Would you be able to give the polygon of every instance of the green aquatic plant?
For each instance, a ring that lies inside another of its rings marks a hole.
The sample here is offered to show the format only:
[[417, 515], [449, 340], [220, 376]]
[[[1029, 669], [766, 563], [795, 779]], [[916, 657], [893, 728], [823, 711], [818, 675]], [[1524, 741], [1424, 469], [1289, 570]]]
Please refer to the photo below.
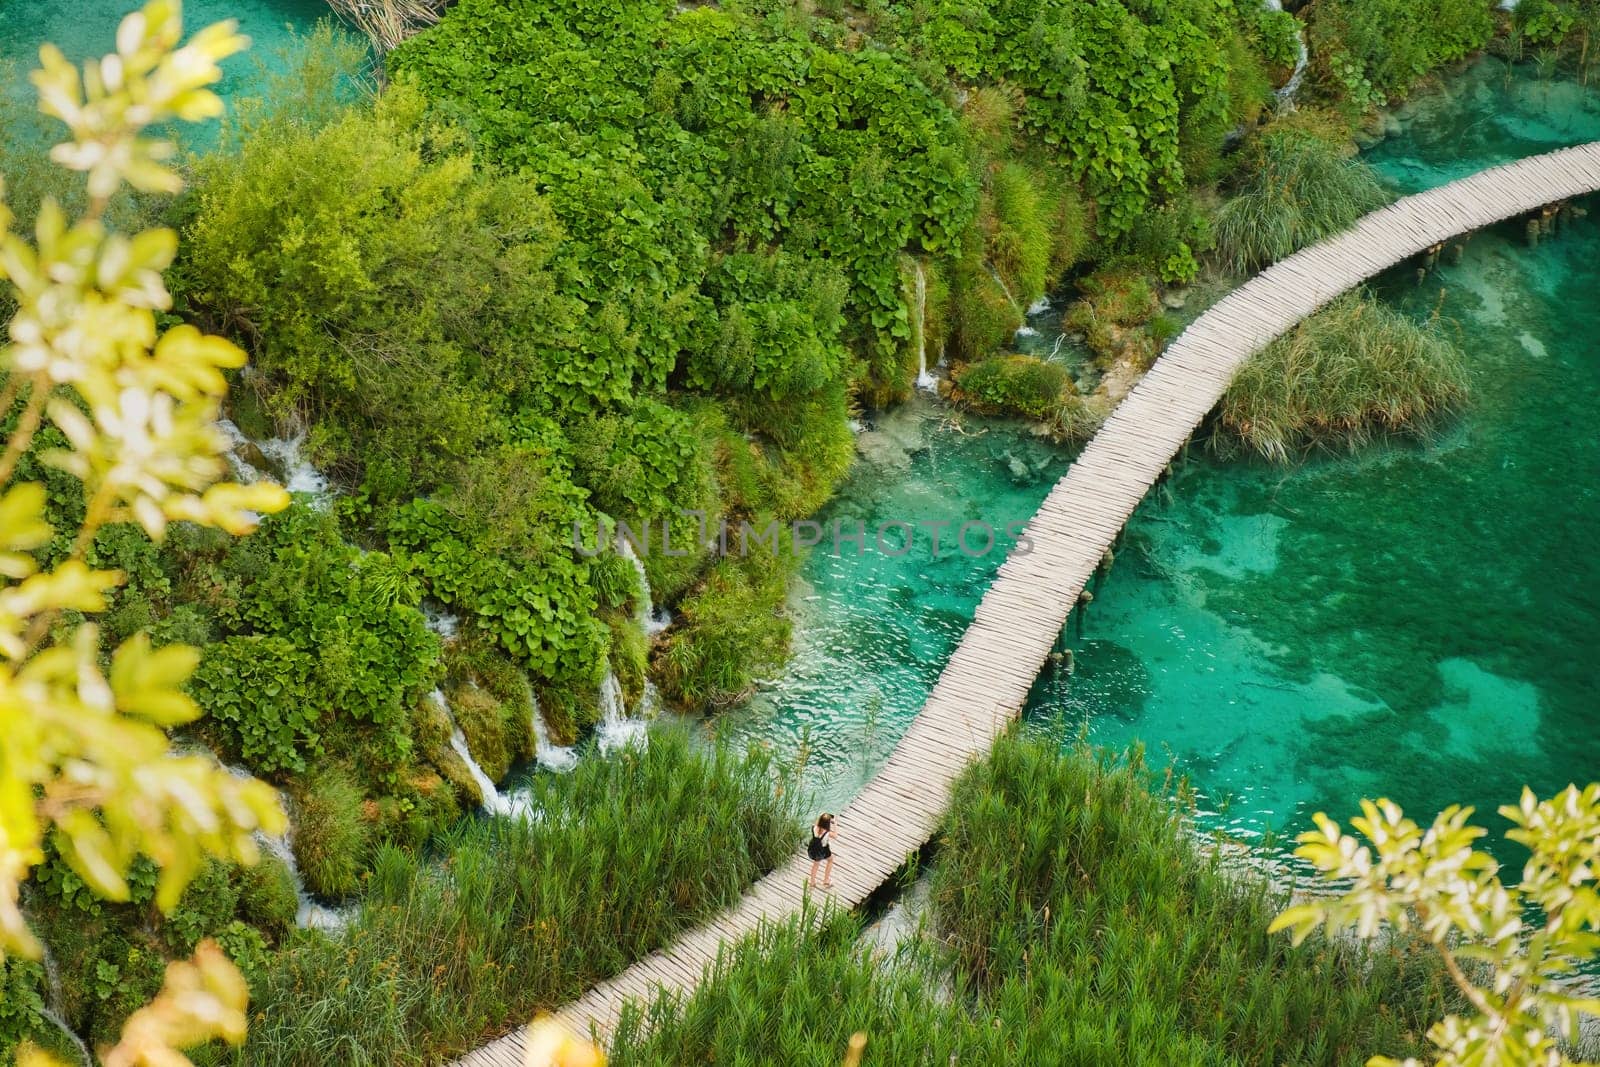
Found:
[[1242, 185], [1217, 209], [1213, 229], [1218, 255], [1225, 267], [1240, 274], [1254, 271], [1350, 226], [1363, 215], [1387, 203], [1389, 198], [1369, 166], [1346, 155], [1339, 145], [1322, 134], [1299, 125], [1279, 125], [1260, 134], [1247, 158]]
[[1072, 382], [1064, 366], [1024, 354], [998, 354], [968, 365], [957, 372], [955, 380], [960, 396], [978, 409], [1005, 414], [1014, 413], [1028, 418], [1043, 420], [1055, 414], [1065, 397], [1073, 392]]
[[1246, 362], [1228, 389], [1218, 410], [1220, 432], [1212, 440], [1224, 453], [1239, 447], [1280, 463], [1309, 448], [1355, 448], [1385, 434], [1423, 434], [1466, 403], [1471, 387], [1463, 355], [1434, 322], [1420, 323], [1380, 303], [1363, 291], [1342, 296]]

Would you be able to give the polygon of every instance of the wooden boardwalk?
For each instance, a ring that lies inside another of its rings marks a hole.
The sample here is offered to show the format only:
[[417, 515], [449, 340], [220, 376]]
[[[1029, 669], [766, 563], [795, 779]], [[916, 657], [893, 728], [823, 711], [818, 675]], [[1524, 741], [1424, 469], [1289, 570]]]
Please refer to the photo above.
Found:
[[[1212, 306], [1173, 343], [1120, 405], [1045, 500], [1027, 528], [1032, 550], [1006, 559], [920, 713], [878, 774], [841, 814], [832, 900], [853, 907], [893, 875], [935, 833], [951, 786], [972, 759], [982, 756], [1017, 714], [1079, 594], [1139, 502], [1225, 391], [1238, 368], [1257, 351], [1333, 298], [1382, 271], [1449, 238], [1600, 188], [1600, 141], [1501, 166], [1401, 200], [1363, 218], [1354, 227], [1275, 264]], [[687, 993], [699, 983], [722, 945], [755, 931], [764, 920], [784, 920], [801, 912], [809, 861], [801, 854], [753, 886], [736, 906], [591, 991], [560, 1014], [574, 1031], [608, 1037], [624, 1001], [649, 999], [658, 988]], [[523, 1067], [521, 1030], [463, 1057], [461, 1067]]]

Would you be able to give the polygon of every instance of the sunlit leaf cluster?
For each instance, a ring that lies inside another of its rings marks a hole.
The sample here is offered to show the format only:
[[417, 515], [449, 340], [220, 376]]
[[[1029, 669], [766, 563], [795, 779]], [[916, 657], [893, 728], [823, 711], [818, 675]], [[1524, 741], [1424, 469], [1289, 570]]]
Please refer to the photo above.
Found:
[[[1600, 896], [1595, 885], [1600, 858], [1600, 783], [1581, 789], [1571, 786], [1545, 801], [1526, 788], [1519, 803], [1499, 810], [1514, 826], [1505, 836], [1530, 851], [1518, 883], [1504, 883], [1498, 862], [1473, 846], [1487, 831], [1470, 823], [1471, 807], [1450, 806], [1424, 829], [1388, 800], [1362, 801], [1362, 815], [1351, 820], [1353, 835], [1320, 812], [1314, 817], [1318, 829], [1300, 835], [1297, 853], [1328, 879], [1348, 886], [1338, 897], [1299, 904], [1281, 913], [1270, 929], [1289, 929], [1297, 945], [1317, 929], [1350, 930], [1363, 939], [1377, 938], [1387, 930], [1417, 931], [1437, 948], [1472, 1013], [1447, 1016], [1428, 1031], [1439, 1064], [1452, 1067], [1476, 1064], [1562, 1065], [1579, 1042], [1581, 1017], [1600, 1015], [1600, 999], [1575, 995], [1569, 987], [1577, 969], [1600, 949]], [[1371, 1065], [1401, 1063], [1378, 1055]]]
[[[33, 75], [44, 113], [65, 122], [69, 137], [50, 151], [53, 161], [85, 178], [88, 207], [73, 220], [53, 201], [43, 203], [31, 235], [13, 231], [11, 213], [0, 204], [0, 266], [5, 302], [15, 308], [1, 353], [0, 411], [11, 421], [0, 463], [0, 870], [0, 953], [35, 958], [43, 951], [19, 905], [22, 884], [44, 859], [47, 836], [86, 886], [110, 900], [130, 897], [129, 870], [140, 855], [159, 867], [155, 902], [169, 910], [209, 855], [248, 863], [256, 859], [255, 831], [281, 832], [285, 821], [274, 791], [260, 783], [236, 778], [207, 758], [172, 754], [166, 731], [200, 714], [184, 687], [199, 653], [180, 644], [157, 648], [142, 634], [107, 650], [94, 620], [125, 575], [87, 562], [95, 534], [108, 523], [133, 522], [158, 540], [174, 520], [247, 533], [260, 513], [284, 508], [288, 497], [277, 485], [220, 483], [228, 441], [214, 426], [227, 386], [223, 371], [243, 365], [240, 349], [185, 325], [161, 331], [157, 316], [171, 305], [162, 276], [177, 250], [176, 234], [158, 229], [124, 237], [104, 223], [109, 200], [125, 186], [144, 192], [173, 192], [180, 187], [169, 143], [146, 135], [154, 124], [215, 116], [222, 104], [209, 88], [220, 76], [218, 62], [246, 45], [230, 23], [211, 27], [182, 44], [180, 3], [154, 0], [121, 23], [114, 53], [76, 70], [50, 45], [41, 50], [42, 69]], [[237, 973], [215, 947], [203, 947], [193, 963], [173, 966], [164, 995], [134, 1016], [106, 1063], [174, 1063], [170, 1045], [243, 1036], [245, 992]], [[72, 477], [82, 489], [83, 517], [75, 532], [52, 529], [45, 485], [17, 477], [25, 456]], [[64, 535], [70, 551], [48, 557], [44, 549]]]

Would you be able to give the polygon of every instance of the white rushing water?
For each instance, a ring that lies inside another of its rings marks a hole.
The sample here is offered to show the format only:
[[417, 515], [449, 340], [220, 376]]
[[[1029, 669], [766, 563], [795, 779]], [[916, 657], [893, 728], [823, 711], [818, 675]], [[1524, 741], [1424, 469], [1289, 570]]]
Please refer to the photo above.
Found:
[[[1296, 61], [1289, 80], [1275, 92], [1280, 108], [1291, 105], [1303, 82], [1308, 68], [1309, 54], [1303, 27], [1298, 27], [1297, 32], [1297, 54]], [[1273, 11], [1283, 12], [1282, 0], [1264, 0], [1266, 6]], [[1516, 0], [1505, 0], [1514, 6]]]
[[602, 754], [630, 746], [647, 744], [648, 723], [644, 718], [628, 718], [620, 682], [609, 666], [600, 685], [599, 698], [601, 720], [596, 729], [597, 746]]
[[444, 712], [451, 726], [449, 742], [452, 749], [461, 759], [480, 793], [483, 811], [491, 815], [506, 816], [516, 814], [520, 805], [513, 799], [502, 795], [495, 784], [472, 755], [463, 731], [457, 723], [449, 704], [442, 690], [435, 688], [428, 697]]
[[460, 623], [459, 617], [430, 602], [424, 602], [420, 609], [428, 629], [447, 641], [454, 639], [458, 635]]
[[648, 637], [652, 638], [672, 625], [672, 616], [664, 609], [656, 609], [653, 603], [653, 594], [643, 562], [636, 553], [630, 540], [619, 534], [616, 539], [616, 551], [634, 566], [637, 576], [637, 586], [635, 618]]
[[219, 418], [216, 425], [227, 437], [233, 446], [226, 457], [231, 469], [233, 478], [241, 483], [250, 484], [266, 479], [267, 475], [245, 458], [245, 453], [259, 447], [248, 439], [232, 420], [225, 418]]
[[915, 333], [918, 355], [918, 372], [915, 387], [926, 392], [937, 393], [938, 387], [938, 377], [930, 372], [927, 361], [926, 328], [927, 293], [925, 272], [921, 260], [914, 260], [914, 268], [916, 309], [915, 314]]
[[83, 1039], [73, 1030], [64, 1017], [64, 990], [59, 967], [47, 943], [43, 948], [42, 964], [46, 978], [46, 1004], [41, 1011], [42, 1016], [61, 1031], [63, 1035], [73, 1043], [83, 1063], [89, 1067], [94, 1067], [96, 1060]]
[[329, 481], [303, 455], [304, 433], [288, 438], [271, 438], [258, 442], [246, 436], [231, 419], [219, 418], [216, 425], [234, 445], [227, 458], [235, 478], [241, 482], [253, 483], [274, 477], [247, 459], [247, 454], [254, 452], [278, 465], [283, 472], [284, 485], [289, 492], [310, 495], [318, 505], [329, 497]]
[[[293, 825], [283, 834], [271, 835], [258, 829], [253, 835], [261, 851], [279, 860], [289, 872], [298, 902], [296, 922], [299, 927], [334, 932], [343, 930], [354, 915], [355, 907], [334, 908], [320, 903], [309, 893], [292, 847]], [[232, 776], [241, 779], [253, 778], [251, 772], [242, 767], [224, 764], [207, 750], [208, 754]], [[280, 792], [279, 803], [287, 812], [290, 808], [287, 799]]]
[[536, 743], [535, 760], [539, 767], [558, 773], [566, 773], [576, 768], [579, 759], [574, 747], [557, 745], [552, 739], [549, 728], [535, 697], [532, 703], [531, 725]]
[[268, 457], [278, 463], [284, 472], [285, 488], [292, 493], [307, 494], [318, 500], [327, 496], [329, 484], [326, 478], [303, 455], [304, 433], [287, 438], [273, 438], [257, 443], [262, 452]]
[[342, 908], [329, 907], [315, 900], [307, 890], [292, 847], [290, 835], [269, 835], [257, 830], [255, 836], [261, 851], [278, 859], [289, 871], [298, 901], [296, 922], [299, 927], [334, 933], [342, 931], [353, 918], [355, 910], [353, 905]]
[[998, 271], [991, 263], [986, 262], [985, 267], [1002, 292], [1005, 297], [1019, 315], [1025, 317], [1025, 312], [1011, 292]]

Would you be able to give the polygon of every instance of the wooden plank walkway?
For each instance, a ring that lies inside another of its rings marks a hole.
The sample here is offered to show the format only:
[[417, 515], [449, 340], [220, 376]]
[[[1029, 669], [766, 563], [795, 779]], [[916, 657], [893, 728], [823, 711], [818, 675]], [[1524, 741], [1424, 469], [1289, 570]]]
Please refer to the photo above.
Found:
[[[1019, 710], [1079, 594], [1136, 506], [1225, 391], [1238, 368], [1257, 351], [1333, 298], [1380, 272], [1449, 238], [1600, 188], [1600, 141], [1513, 162], [1401, 200], [1364, 217], [1354, 227], [1276, 263], [1212, 306], [1173, 343], [1120, 405], [1045, 500], [1027, 528], [1032, 550], [1006, 559], [920, 713], [878, 774], [839, 816], [840, 841], [831, 902], [854, 907], [894, 874], [935, 832], [951, 786], [970, 761], [985, 754]], [[724, 944], [756, 930], [764, 920], [783, 920], [801, 912], [809, 862], [802, 853], [754, 885], [736, 906], [594, 989], [559, 1014], [575, 1032], [608, 1037], [626, 999], [647, 1000], [658, 989], [687, 993], [698, 984]], [[463, 1057], [460, 1067], [523, 1067], [521, 1030]]]

